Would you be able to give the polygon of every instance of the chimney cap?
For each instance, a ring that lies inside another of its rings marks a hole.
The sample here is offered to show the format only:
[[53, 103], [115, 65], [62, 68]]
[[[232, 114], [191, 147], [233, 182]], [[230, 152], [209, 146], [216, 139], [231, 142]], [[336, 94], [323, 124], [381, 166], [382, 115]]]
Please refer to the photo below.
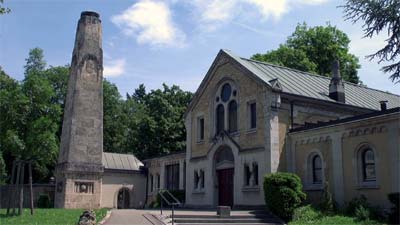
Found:
[[84, 11], [81, 13], [81, 17], [86, 16], [90, 16], [98, 18], [100, 17], [99, 13], [92, 11]]

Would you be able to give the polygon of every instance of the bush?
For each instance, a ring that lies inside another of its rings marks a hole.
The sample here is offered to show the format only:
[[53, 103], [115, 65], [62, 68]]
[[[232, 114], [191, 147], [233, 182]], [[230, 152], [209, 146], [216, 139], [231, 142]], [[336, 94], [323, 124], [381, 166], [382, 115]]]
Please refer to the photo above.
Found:
[[362, 195], [358, 198], [353, 198], [347, 205], [344, 210], [345, 214], [349, 215], [350, 216], [355, 216], [356, 209], [361, 207], [365, 208], [369, 208], [369, 205], [365, 196], [363, 195]]
[[306, 198], [306, 194], [302, 190], [302, 186], [300, 178], [296, 174], [279, 172], [278, 173], [270, 174], [266, 175], [264, 179], [264, 194], [266, 203], [269, 208], [272, 212], [286, 221], [289, 221], [292, 217], [294, 211], [301, 203]]
[[365, 207], [361, 205], [360, 205], [355, 208], [355, 210], [354, 215], [358, 221], [364, 221], [369, 220], [369, 219], [371, 215], [370, 209]]
[[323, 212], [327, 214], [333, 214], [334, 212], [334, 204], [332, 199], [332, 195], [329, 190], [329, 186], [327, 181], [324, 186], [323, 196], [322, 197], [322, 201], [319, 205], [319, 207], [321, 210]]
[[306, 223], [310, 223], [313, 221], [315, 221], [322, 217], [322, 214], [316, 210], [310, 205], [305, 205], [307, 206], [298, 207], [300, 208], [295, 209], [292, 219], [294, 220], [292, 221], [300, 221]]
[[388, 216], [389, 222], [391, 224], [400, 224], [400, 193], [398, 192], [396, 193], [392, 193], [388, 194], [388, 198], [389, 200], [393, 205], [389, 214], [389, 218]]
[[40, 194], [38, 200], [38, 208], [52, 208], [52, 203], [49, 196], [46, 194]]

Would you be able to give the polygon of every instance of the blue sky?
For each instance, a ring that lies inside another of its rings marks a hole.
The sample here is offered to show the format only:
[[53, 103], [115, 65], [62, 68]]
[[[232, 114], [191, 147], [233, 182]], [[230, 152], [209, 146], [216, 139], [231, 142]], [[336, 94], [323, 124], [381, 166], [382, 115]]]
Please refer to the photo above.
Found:
[[116, 84], [124, 97], [127, 92], [132, 93], [135, 88], [143, 82], [148, 89], [160, 88], [163, 82], [170, 84], [177, 84], [185, 90], [195, 91], [219, 50], [223, 48], [229, 49], [239, 56], [249, 57], [253, 54], [277, 48], [294, 30], [297, 23], [306, 22], [309, 26], [332, 24], [347, 33], [352, 41], [350, 45], [351, 52], [359, 57], [362, 67], [359, 71], [360, 79], [369, 87], [400, 94], [399, 84], [395, 85], [388, 79], [388, 75], [381, 72], [376, 61], [371, 62], [363, 58], [383, 46], [385, 37], [381, 35], [373, 39], [362, 39], [362, 31], [361, 24], [353, 24], [343, 19], [342, 9], [336, 7], [343, 1], [325, 0], [150, 0], [129, 1], [125, 0], [93, 0], [89, 1], [71, 0], [5, 0], [5, 5], [12, 9], [11, 14], [0, 16], [0, 64], [7, 73], [18, 80], [23, 79], [23, 67], [30, 48], [39, 47], [43, 49], [47, 63], [54, 66], [70, 63], [74, 42], [76, 27], [81, 11], [92, 10], [100, 13], [103, 27], [104, 75], [107, 79]]

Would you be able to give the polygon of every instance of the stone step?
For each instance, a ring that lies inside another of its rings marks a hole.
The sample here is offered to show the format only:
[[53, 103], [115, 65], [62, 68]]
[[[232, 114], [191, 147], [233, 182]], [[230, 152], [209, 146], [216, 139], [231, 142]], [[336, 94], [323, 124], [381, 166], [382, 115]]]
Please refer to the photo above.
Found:
[[272, 218], [183, 218], [179, 219], [175, 218], [174, 221], [178, 224], [198, 224], [196, 223], [203, 224], [235, 224], [264, 223], [280, 223], [280, 220], [279, 220]]
[[229, 225], [282, 225], [282, 223], [176, 223], [176, 225], [222, 225], [220, 224]]
[[[250, 214], [246, 215], [232, 215], [229, 217], [225, 217], [228, 218], [240, 219], [253, 218], [276, 218], [276, 217], [270, 214], [257, 214], [255, 215]], [[216, 218], [222, 218], [218, 215], [195, 215], [177, 214], [179, 215], [174, 215], [174, 218], [180, 218], [178, 219], [185, 218], [200, 218], [198, 219], [209, 218], [213, 219]]]

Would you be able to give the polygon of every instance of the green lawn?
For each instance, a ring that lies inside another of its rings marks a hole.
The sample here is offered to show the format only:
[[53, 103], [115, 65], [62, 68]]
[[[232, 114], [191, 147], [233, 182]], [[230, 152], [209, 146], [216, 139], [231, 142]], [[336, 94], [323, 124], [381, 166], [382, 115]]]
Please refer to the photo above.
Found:
[[[35, 209], [35, 212], [33, 216], [30, 215], [30, 209], [24, 209], [23, 216], [6, 216], [6, 209], [0, 209], [0, 225], [61, 225], [76, 225], [78, 221], [80, 214], [85, 210], [81, 209], [55, 209], [52, 208], [48, 209]], [[95, 210], [97, 222], [101, 221], [102, 218], [106, 215], [107, 209], [99, 209]]]
[[293, 219], [289, 224], [290, 225], [316, 224], [323, 225], [334, 225], [338, 224], [349, 225], [373, 225], [384, 224], [384, 223], [373, 220], [362, 221], [358, 221], [356, 218], [342, 215], [333, 215], [331, 216], [322, 214], [321, 212], [315, 209], [310, 206], [304, 206], [296, 209]]

